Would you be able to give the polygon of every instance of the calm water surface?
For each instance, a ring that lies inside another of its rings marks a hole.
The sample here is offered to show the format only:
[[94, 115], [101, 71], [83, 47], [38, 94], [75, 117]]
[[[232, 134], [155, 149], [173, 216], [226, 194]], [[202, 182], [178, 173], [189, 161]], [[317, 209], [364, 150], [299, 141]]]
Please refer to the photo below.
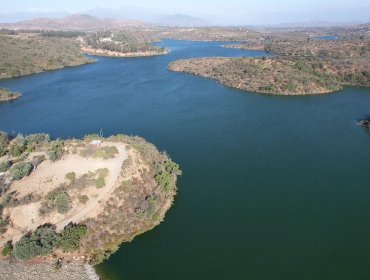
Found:
[[139, 135], [170, 153], [173, 159], [181, 165], [184, 174], [179, 181], [179, 194], [163, 225], [125, 245], [108, 261], [96, 268], [103, 279], [118, 280], [160, 279], [164, 280], [217, 279], [370, 279], [370, 134], [355, 125], [356, 120], [370, 113], [370, 88], [347, 88], [340, 93], [308, 97], [283, 97], [244, 93], [224, 87], [214, 81], [179, 73], [171, 73], [165, 68], [169, 62], [181, 58], [212, 56], [258, 56], [264, 53], [221, 48], [222, 43], [198, 43], [182, 41], [166, 41], [161, 44], [173, 50], [169, 55], [151, 58], [129, 59], [100, 58], [96, 64], [3, 81], [0, 85], [25, 94], [22, 98], [14, 102], [0, 105], [0, 129], [12, 133], [48, 132], [54, 137], [80, 137], [88, 133], [98, 133], [101, 127], [106, 135], [121, 133]]

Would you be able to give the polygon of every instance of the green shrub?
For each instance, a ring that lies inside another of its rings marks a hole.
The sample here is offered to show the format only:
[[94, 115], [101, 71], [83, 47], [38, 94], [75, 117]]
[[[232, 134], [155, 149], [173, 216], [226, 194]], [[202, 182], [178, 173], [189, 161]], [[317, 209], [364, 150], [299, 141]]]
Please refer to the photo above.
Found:
[[95, 184], [96, 188], [100, 188], [104, 187], [106, 183], [105, 184], [105, 179], [101, 177], [100, 177], [96, 180]]
[[10, 170], [12, 176], [14, 180], [21, 180], [23, 177], [28, 176], [31, 172], [33, 167], [32, 166], [30, 163], [20, 162], [12, 167]]
[[68, 212], [70, 209], [70, 202], [71, 202], [69, 197], [67, 193], [64, 192], [57, 195], [55, 199], [55, 205], [57, 210], [60, 214], [64, 214]]
[[176, 180], [176, 176], [181, 174], [181, 171], [178, 164], [175, 163], [170, 160], [166, 161], [164, 161], [156, 164], [156, 172], [155, 179], [165, 192], [170, 192], [174, 190], [176, 186], [175, 187]]
[[0, 165], [0, 172], [6, 172], [11, 166], [11, 162], [9, 161], [4, 161], [6, 162], [1, 162]]
[[87, 227], [84, 225], [79, 225], [73, 224], [71, 223], [65, 227], [62, 233], [61, 232], [61, 237], [58, 243], [58, 247], [62, 249], [64, 253], [65, 252], [73, 252], [79, 249], [80, 243], [81, 238], [87, 234]]
[[35, 167], [33, 168], [37, 168], [42, 162], [46, 160], [46, 157], [43, 155], [37, 155], [39, 156], [34, 156], [32, 160], [32, 165]]
[[0, 218], [0, 234], [4, 234], [7, 230], [8, 224], [9, 224], [8, 220]]
[[118, 152], [117, 148], [115, 146], [111, 146], [109, 147], [102, 147], [97, 150], [93, 153], [93, 157], [95, 158], [99, 158], [106, 159], [114, 158], [115, 156]]
[[8, 241], [3, 248], [2, 252], [1, 252], [4, 257], [5, 257], [9, 256], [12, 252], [13, 251], [13, 247], [11, 241]]
[[169, 192], [173, 190], [174, 185], [171, 174], [167, 172], [163, 172], [157, 175], [156, 175], [155, 179], [157, 182], [162, 188], [165, 192]]
[[99, 140], [100, 138], [98, 134], [89, 134], [84, 136], [84, 140], [87, 141]]
[[39, 133], [41, 134], [32, 134], [26, 137], [27, 143], [30, 144], [32, 143], [33, 144], [47, 143], [50, 142], [50, 136], [47, 134]]
[[100, 169], [96, 170], [96, 175], [97, 173], [98, 177], [105, 178], [107, 177], [109, 173], [109, 169], [105, 168], [104, 169]]
[[69, 172], [71, 173], [67, 173], [65, 177], [67, 177], [65, 178], [72, 182], [75, 182], [76, 178], [76, 173], [74, 172]]
[[9, 148], [9, 152], [11, 156], [17, 157], [21, 155], [26, 149], [26, 141], [24, 137], [20, 135], [18, 135], [11, 143]]
[[79, 201], [83, 204], [86, 204], [89, 199], [87, 195], [81, 195], [78, 197]]
[[44, 201], [41, 205], [41, 206], [38, 211], [40, 216], [44, 216], [50, 213], [55, 210], [55, 205], [53, 201], [47, 200], [48, 201]]
[[98, 174], [98, 179], [95, 180], [95, 185], [97, 188], [101, 188], [105, 186], [106, 184], [105, 179], [109, 173], [109, 170], [106, 168], [102, 169], [98, 169], [96, 172], [97, 176]]
[[63, 141], [59, 140], [55, 140], [57, 141], [52, 142], [48, 151], [49, 159], [54, 162], [60, 159], [61, 159], [62, 156], [64, 152], [64, 145]]
[[19, 260], [27, 260], [37, 256], [45, 256], [51, 253], [54, 249], [56, 245], [59, 241], [60, 237], [54, 230], [52, 227], [47, 225], [48, 226], [43, 226], [38, 228], [35, 232], [28, 234], [24, 236], [15, 244], [13, 252], [14, 256]]
[[4, 132], [0, 132], [0, 157], [6, 154], [8, 148], [9, 142], [9, 136], [5, 133]]

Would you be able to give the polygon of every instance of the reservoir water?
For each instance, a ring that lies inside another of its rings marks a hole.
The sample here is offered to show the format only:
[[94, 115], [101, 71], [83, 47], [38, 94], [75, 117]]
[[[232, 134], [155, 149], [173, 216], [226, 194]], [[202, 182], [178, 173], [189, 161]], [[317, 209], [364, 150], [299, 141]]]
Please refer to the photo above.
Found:
[[357, 120], [370, 114], [370, 89], [349, 87], [338, 93], [318, 96], [294, 97], [271, 96], [242, 92], [227, 88], [213, 81], [180, 73], [172, 73], [167, 70], [168, 63], [177, 59], [210, 56], [261, 56], [264, 52], [249, 52], [221, 47], [222, 43], [201, 43], [182, 41], [165, 41], [160, 44], [171, 49], [170, 55], [148, 58], [125, 59], [101, 58], [94, 64], [24, 77], [0, 81], [0, 86], [23, 93], [23, 97], [13, 102], [0, 105], [0, 129], [10, 133], [50, 133], [52, 137], [78, 137], [103, 130], [106, 136], [119, 133], [142, 136], [162, 150], [166, 150], [182, 168], [183, 174], [178, 183], [179, 193], [163, 224], [151, 231], [122, 246], [120, 250], [107, 261], [97, 267], [97, 272], [106, 280], [128, 280], [159, 279], [163, 280], [286, 279], [370, 279], [370, 134], [355, 124]]

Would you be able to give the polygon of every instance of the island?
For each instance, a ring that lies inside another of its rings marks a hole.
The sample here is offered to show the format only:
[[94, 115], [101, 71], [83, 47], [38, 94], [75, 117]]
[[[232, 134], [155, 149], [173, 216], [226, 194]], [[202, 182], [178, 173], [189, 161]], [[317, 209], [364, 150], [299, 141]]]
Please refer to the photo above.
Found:
[[5, 102], [11, 101], [17, 99], [21, 97], [22, 95], [19, 93], [12, 92], [6, 89], [2, 88], [0, 88], [0, 103]]
[[77, 273], [79, 279], [94, 279], [94, 271], [91, 266], [101, 263], [117, 250], [122, 243], [130, 241], [136, 236], [149, 230], [161, 223], [172, 204], [177, 190], [176, 184], [177, 178], [181, 173], [179, 165], [173, 162], [166, 153], [159, 152], [154, 145], [147, 142], [142, 138], [119, 135], [103, 138], [96, 135], [88, 135], [80, 140], [51, 140], [48, 134], [39, 134], [11, 137], [4, 133], [0, 133], [0, 246], [1, 255], [0, 274], [7, 275], [12, 279], [21, 275], [22, 270], [27, 280], [27, 270], [35, 271], [34, 279], [44, 279], [45, 275], [51, 279], [61, 279], [62, 275]]

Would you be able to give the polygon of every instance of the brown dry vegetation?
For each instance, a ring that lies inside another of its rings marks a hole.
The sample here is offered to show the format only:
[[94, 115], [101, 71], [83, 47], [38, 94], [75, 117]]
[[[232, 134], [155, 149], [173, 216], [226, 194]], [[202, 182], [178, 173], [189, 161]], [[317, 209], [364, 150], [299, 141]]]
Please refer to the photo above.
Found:
[[341, 89], [341, 86], [336, 77], [328, 72], [326, 66], [321, 64], [307, 61], [302, 62], [297, 62], [293, 60], [286, 60], [275, 58], [207, 58], [203, 59], [199, 59], [183, 60], [175, 62], [169, 65], [170, 70], [179, 72], [183, 72], [214, 79], [227, 86], [243, 90], [270, 94], [291, 95], [326, 93]]
[[336, 59], [347, 58], [370, 58], [370, 41], [365, 39], [349, 40], [314, 40], [310, 39], [302, 40], [296, 40], [293, 38], [290, 39], [280, 40], [272, 40], [266, 43], [265, 48], [267, 52], [281, 56], [298, 57], [311, 57], [332, 58]]
[[176, 191], [176, 178], [180, 173], [178, 165], [172, 162], [166, 154], [159, 153], [154, 145], [147, 143], [144, 139], [136, 137], [129, 137], [121, 135], [107, 140], [122, 142], [126, 144], [130, 147], [128, 160], [124, 162], [122, 168], [124, 176], [119, 179], [117, 187], [103, 209], [97, 217], [88, 219], [84, 223], [89, 227], [89, 234], [86, 238], [82, 240], [83, 247], [87, 249], [87, 255], [91, 256], [93, 263], [98, 263], [108, 257], [117, 250], [122, 242], [131, 241], [135, 236], [151, 229], [162, 221], [167, 210], [171, 207]]
[[[307, 32], [289, 31], [274, 31], [270, 30], [261, 32], [263, 39], [250, 38], [241, 44], [224, 45], [228, 48], [239, 48], [245, 50], [263, 50], [276, 56], [272, 58], [214, 58], [183, 60], [175, 62], [169, 65], [169, 70], [183, 72], [214, 79], [227, 86], [243, 90], [270, 94], [291, 95], [297, 95], [316, 94], [333, 92], [341, 89], [343, 85], [349, 85], [370, 86], [370, 40], [363, 30], [353, 30], [353, 34], [348, 29], [341, 29], [336, 31], [341, 35], [340, 40], [322, 40], [314, 39]], [[310, 32], [320, 33], [320, 30], [310, 30]]]

